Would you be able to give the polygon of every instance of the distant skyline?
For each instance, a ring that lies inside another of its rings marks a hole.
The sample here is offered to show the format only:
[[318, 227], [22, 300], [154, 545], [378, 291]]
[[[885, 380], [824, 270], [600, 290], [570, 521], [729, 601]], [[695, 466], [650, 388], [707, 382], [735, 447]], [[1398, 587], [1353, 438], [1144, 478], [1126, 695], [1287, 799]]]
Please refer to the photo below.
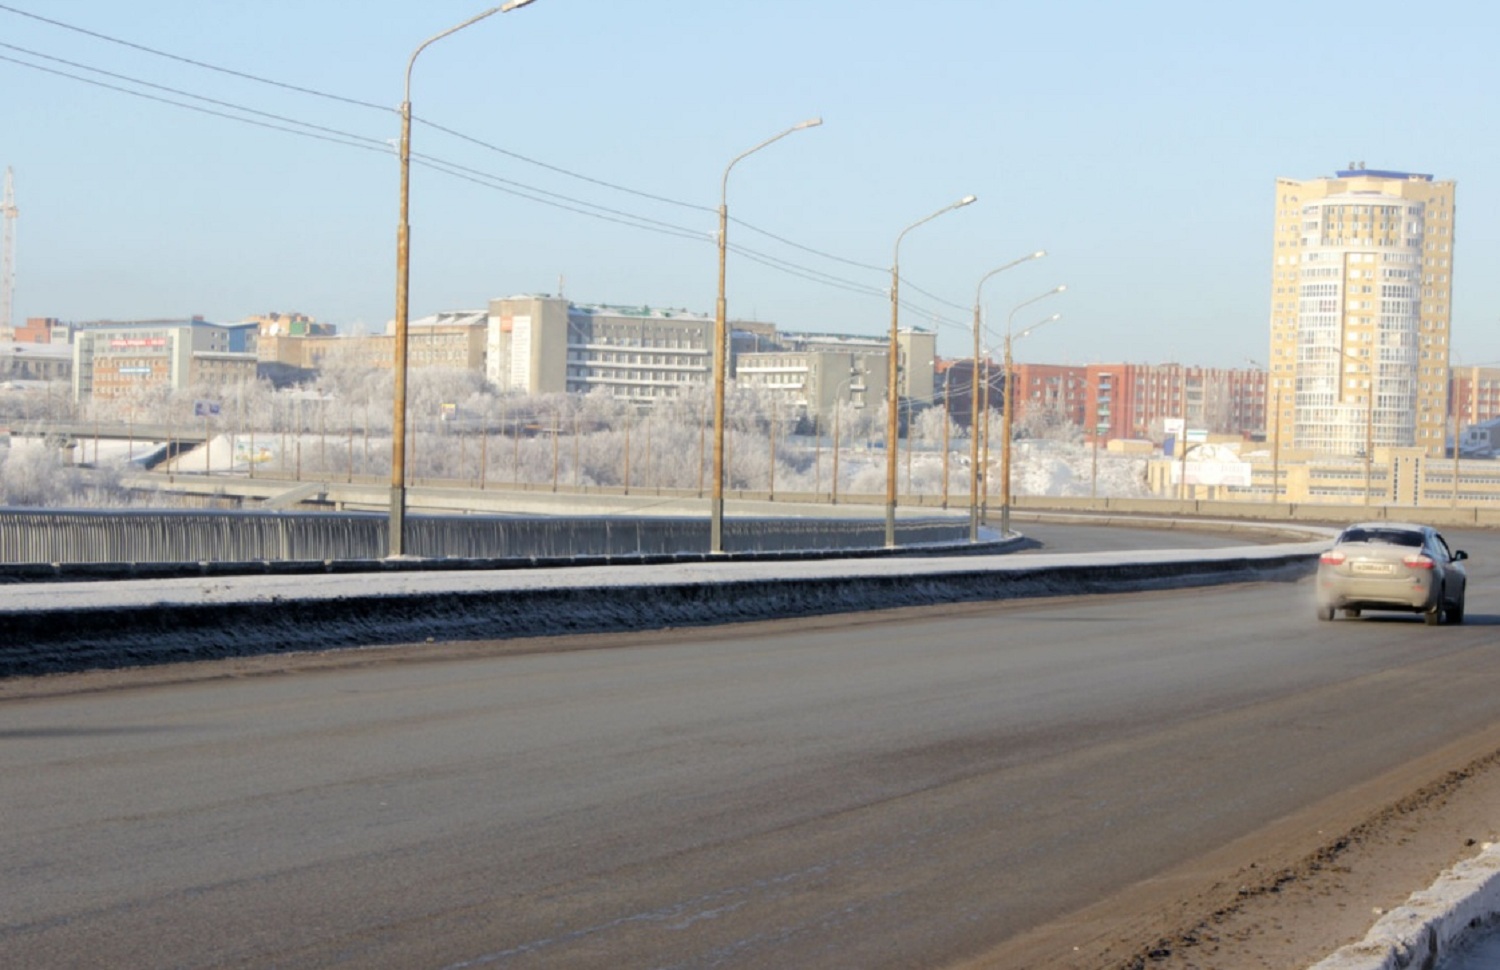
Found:
[[[1017, 331], [1056, 311], [1064, 317], [1015, 346], [1017, 360], [1065, 364], [1124, 361], [1230, 367], [1266, 362], [1276, 177], [1326, 177], [1354, 162], [1457, 182], [1453, 333], [1456, 364], [1500, 363], [1500, 168], [1489, 100], [1500, 79], [1490, 47], [1500, 15], [1483, 3], [1311, 3], [1063, 2], [1022, 6], [954, 0], [768, 0], [752, 5], [674, 0], [537, 0], [432, 44], [413, 70], [412, 316], [485, 306], [491, 297], [559, 291], [576, 302], [671, 307], [712, 315], [716, 290], [716, 211], [724, 168], [738, 154], [809, 116], [824, 120], [736, 164], [729, 182], [728, 316], [774, 322], [785, 329], [885, 334], [894, 241], [904, 227], [969, 193], [979, 200], [908, 233], [900, 247], [902, 325], [936, 329], [942, 356], [969, 357], [975, 288], [984, 273], [1038, 248], [1049, 253], [986, 282], [983, 305], [994, 346], [1013, 307], [1064, 282], [1068, 292], [1015, 315]], [[271, 311], [306, 313], [346, 331], [380, 332], [394, 312], [398, 110], [407, 60], [422, 41], [483, 11], [492, 0], [435, 0], [426, 4], [267, 0], [254, 4], [0, 0], [0, 169], [14, 168], [17, 206], [15, 320], [184, 317], [229, 321]]]

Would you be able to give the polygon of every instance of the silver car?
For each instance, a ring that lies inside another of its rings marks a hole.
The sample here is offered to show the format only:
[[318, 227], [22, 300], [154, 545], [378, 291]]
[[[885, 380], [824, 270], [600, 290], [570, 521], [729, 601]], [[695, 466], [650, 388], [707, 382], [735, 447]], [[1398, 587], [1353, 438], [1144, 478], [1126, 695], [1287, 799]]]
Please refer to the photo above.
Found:
[[1317, 576], [1317, 618], [1331, 621], [1338, 609], [1351, 618], [1359, 616], [1364, 609], [1421, 613], [1428, 625], [1463, 622], [1466, 588], [1465, 551], [1452, 551], [1441, 535], [1431, 527], [1407, 523], [1372, 522], [1352, 525], [1344, 529], [1330, 549], [1321, 555]]

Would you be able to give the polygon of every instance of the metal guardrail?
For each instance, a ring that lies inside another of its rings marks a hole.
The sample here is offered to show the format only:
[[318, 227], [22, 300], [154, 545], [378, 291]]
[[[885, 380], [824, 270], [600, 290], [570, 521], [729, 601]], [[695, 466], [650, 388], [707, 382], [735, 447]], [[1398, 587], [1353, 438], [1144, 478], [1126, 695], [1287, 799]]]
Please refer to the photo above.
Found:
[[[167, 510], [0, 510], [0, 564], [316, 561], [381, 559], [386, 553], [388, 518], [382, 514]], [[659, 555], [706, 552], [709, 523], [705, 518], [624, 516], [564, 517], [524, 517], [489, 515], [415, 516], [406, 519], [408, 554], [427, 559], [516, 559]], [[884, 546], [884, 523], [874, 520], [735, 518], [723, 523], [726, 552], [758, 552], [873, 549]], [[901, 520], [896, 535], [902, 546], [966, 542], [968, 522], [948, 518]]]

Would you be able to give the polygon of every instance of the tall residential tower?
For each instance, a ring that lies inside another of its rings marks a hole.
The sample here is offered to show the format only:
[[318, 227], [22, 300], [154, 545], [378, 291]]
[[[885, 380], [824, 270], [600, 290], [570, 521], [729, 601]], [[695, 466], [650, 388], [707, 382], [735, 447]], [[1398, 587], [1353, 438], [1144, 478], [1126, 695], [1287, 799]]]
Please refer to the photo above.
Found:
[[1429, 175], [1365, 169], [1360, 162], [1328, 179], [1277, 179], [1267, 429], [1283, 446], [1336, 455], [1364, 455], [1368, 447], [1419, 447], [1435, 457], [1444, 454], [1450, 339], [1455, 184]]

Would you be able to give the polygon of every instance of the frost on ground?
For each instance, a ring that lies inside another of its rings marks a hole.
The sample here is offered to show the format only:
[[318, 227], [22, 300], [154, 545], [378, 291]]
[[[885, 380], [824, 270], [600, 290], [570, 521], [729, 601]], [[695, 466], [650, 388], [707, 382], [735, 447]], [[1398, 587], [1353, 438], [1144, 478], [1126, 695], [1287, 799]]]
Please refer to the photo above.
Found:
[[[118, 487], [118, 473], [147, 467], [182, 475], [245, 476], [316, 481], [390, 476], [392, 375], [333, 352], [301, 386], [276, 388], [264, 380], [184, 389], [136, 388], [122, 399], [74, 402], [66, 387], [27, 393], [0, 392], [0, 506], [121, 506], [132, 494]], [[421, 367], [409, 375], [408, 473], [415, 479], [518, 485], [700, 489], [711, 460], [708, 447], [711, 408], [707, 388], [691, 388], [643, 413], [604, 393], [515, 396], [486, 387], [480, 375], [460, 370]], [[724, 487], [732, 491], [884, 494], [889, 470], [884, 402], [858, 408], [845, 403], [829, 414], [808, 416], [765, 388], [731, 385], [725, 401]], [[1013, 490], [1019, 495], [1087, 495], [1134, 497], [1145, 495], [1146, 457], [1093, 450], [1058, 412], [1022, 406], [1015, 426]], [[902, 433], [896, 444], [897, 486], [902, 495], [965, 494], [973, 483], [971, 453], [987, 454], [989, 491], [999, 491], [1003, 421], [982, 421], [977, 446], [964, 414], [951, 414], [938, 402], [903, 412]], [[51, 458], [20, 457], [27, 441], [40, 442]], [[166, 437], [184, 450], [168, 456]]]

